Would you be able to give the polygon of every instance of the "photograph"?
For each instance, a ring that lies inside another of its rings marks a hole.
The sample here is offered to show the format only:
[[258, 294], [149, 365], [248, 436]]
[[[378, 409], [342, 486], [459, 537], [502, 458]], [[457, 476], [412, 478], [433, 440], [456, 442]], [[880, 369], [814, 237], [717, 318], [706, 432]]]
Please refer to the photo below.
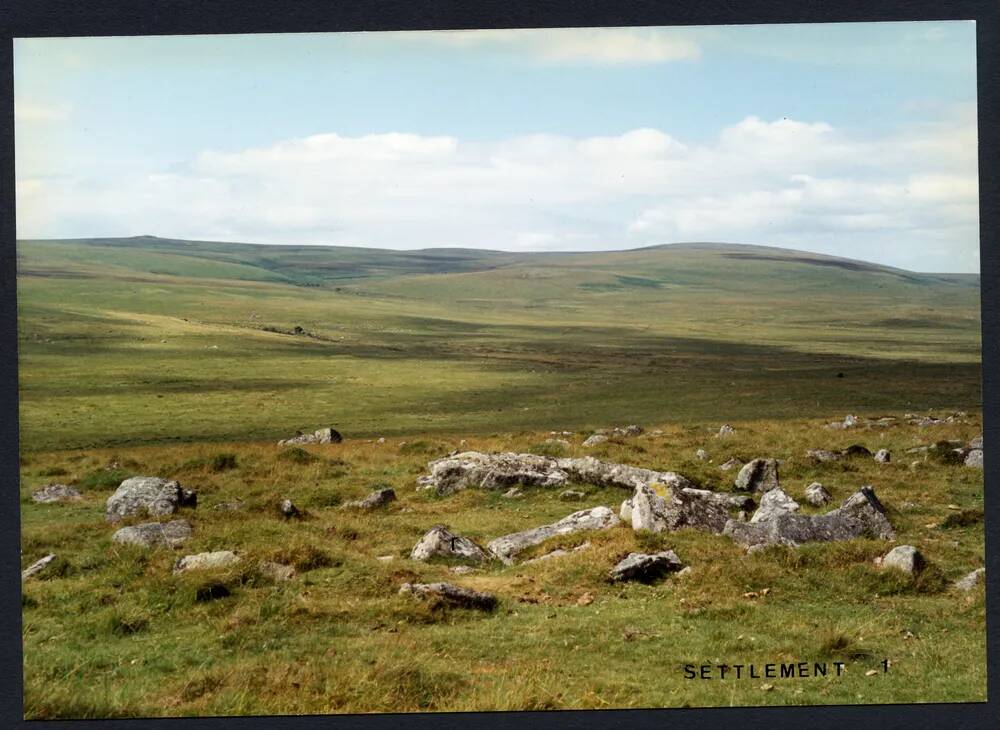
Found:
[[13, 49], [18, 484], [24, 720], [986, 703], [987, 673], [977, 23], [969, 19], [869, 22], [176, 34], [14, 36]]

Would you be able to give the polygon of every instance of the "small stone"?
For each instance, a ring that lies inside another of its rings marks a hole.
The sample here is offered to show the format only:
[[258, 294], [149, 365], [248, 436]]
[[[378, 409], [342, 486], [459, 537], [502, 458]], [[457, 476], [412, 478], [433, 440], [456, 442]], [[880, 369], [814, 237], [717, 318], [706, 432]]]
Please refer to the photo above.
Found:
[[883, 448], [877, 451], [874, 456], [874, 460], [879, 463], [889, 463], [891, 460], [891, 454], [888, 450]]
[[814, 506], [822, 506], [828, 503], [832, 498], [829, 492], [824, 488], [822, 484], [818, 482], [814, 482], [807, 486], [804, 492], [804, 497], [805, 501]]
[[750, 523], [757, 523], [777, 517], [779, 515], [797, 512], [801, 507], [792, 498], [779, 488], [776, 488], [764, 493], [760, 501], [760, 506], [750, 520]]
[[83, 498], [79, 491], [72, 487], [60, 484], [50, 484], [32, 493], [32, 498], [35, 503], [51, 503], [75, 501], [79, 501]]
[[590, 447], [595, 446], [608, 441], [608, 437], [602, 434], [594, 434], [589, 437], [582, 443], [583, 447]]
[[972, 449], [967, 454], [964, 461], [964, 465], [972, 468], [983, 469], [983, 449]]
[[293, 518], [301, 516], [301, 512], [290, 499], [285, 499], [280, 503], [279, 508], [280, 513], [286, 518]]
[[578, 606], [586, 606], [592, 604], [594, 600], [594, 597], [592, 593], [588, 591], [583, 594], [578, 598], [577, 603]]
[[720, 470], [728, 471], [734, 468], [741, 467], [744, 463], [738, 459], [734, 458], [731, 458], [719, 466]]
[[819, 462], [831, 462], [840, 460], [840, 454], [826, 449], [811, 449], [807, 451], [807, 455]]
[[457, 565], [449, 568], [450, 572], [455, 574], [462, 575], [472, 573], [476, 570], [470, 566], [466, 565]]
[[724, 437], [732, 435], [735, 433], [735, 429], [731, 425], [727, 424], [723, 424], [716, 435], [718, 437]]
[[381, 562], [391, 562], [395, 559], [395, 555], [387, 555], [377, 556], [376, 559]]
[[193, 570], [202, 570], [228, 567], [240, 561], [239, 557], [232, 552], [227, 550], [208, 552], [184, 556], [176, 561], [173, 570], [175, 574]]
[[245, 503], [241, 500], [234, 500], [236, 501], [219, 503], [213, 506], [213, 510], [220, 511], [238, 511], [244, 509]]
[[520, 487], [515, 487], [508, 490], [501, 495], [502, 497], [510, 499], [519, 498], [524, 496], [524, 492]]
[[565, 490], [559, 494], [559, 499], [566, 501], [575, 501], [584, 499], [587, 495], [583, 492], [574, 490]]
[[411, 583], [404, 583], [398, 592], [402, 595], [410, 595], [416, 598], [425, 599], [433, 599], [452, 606], [488, 611], [492, 611], [497, 605], [496, 596], [447, 583], [440, 582], [427, 584]]
[[375, 442], [378, 444], [384, 444], [387, 442], [386, 441], [385, 437], [381, 437]]
[[153, 522], [124, 527], [116, 531], [112, 536], [112, 541], [119, 544], [130, 544], [144, 547], [167, 546], [173, 547], [182, 543], [193, 535], [191, 524], [185, 520], [175, 520], [165, 523]]
[[736, 478], [735, 487], [738, 490], [756, 492], [765, 492], [779, 487], [778, 462], [774, 459], [756, 458], [742, 467]]
[[961, 591], [969, 591], [985, 579], [985, 568], [978, 568], [959, 579], [953, 584], [955, 589]]
[[969, 443], [969, 448], [974, 449], [983, 450], [983, 436], [981, 435], [973, 438]]
[[173, 513], [183, 506], [196, 506], [197, 498], [194, 492], [183, 489], [178, 482], [155, 477], [143, 477], [139, 476], [124, 480], [113, 494], [108, 498], [106, 508], [106, 518], [108, 522], [117, 522], [127, 517], [148, 515], [154, 517], [165, 516]]
[[277, 582], [284, 582], [290, 580], [296, 575], [296, 571], [293, 566], [269, 561], [261, 561], [258, 566], [259, 572], [265, 577]]
[[872, 452], [861, 444], [852, 444], [840, 452], [843, 457], [850, 458], [859, 457], [872, 458], [873, 456]]
[[435, 557], [461, 559], [479, 563], [490, 560], [488, 553], [481, 547], [470, 539], [451, 533], [444, 525], [438, 525], [430, 529], [413, 548], [410, 555], [411, 560], [426, 561]]
[[880, 558], [876, 558], [876, 565], [884, 569], [894, 569], [902, 571], [910, 575], [914, 575], [922, 570], [925, 566], [925, 560], [921, 553], [915, 547], [908, 545], [899, 545]]
[[22, 571], [21, 576], [22, 581], [26, 580], [37, 575], [46, 569], [56, 558], [56, 554], [48, 554], [35, 562]]
[[391, 502], [396, 500], [396, 495], [393, 489], [385, 487], [372, 492], [364, 498], [360, 500], [355, 500], [344, 503], [343, 508], [350, 508], [370, 510], [385, 506]]
[[708, 459], [708, 453], [703, 449], [699, 449], [695, 452], [695, 457], [699, 460], [704, 461]]
[[610, 580], [618, 582], [629, 581], [650, 582], [668, 573], [681, 570], [684, 566], [672, 550], [666, 550], [654, 554], [632, 553], [613, 567], [609, 573]]

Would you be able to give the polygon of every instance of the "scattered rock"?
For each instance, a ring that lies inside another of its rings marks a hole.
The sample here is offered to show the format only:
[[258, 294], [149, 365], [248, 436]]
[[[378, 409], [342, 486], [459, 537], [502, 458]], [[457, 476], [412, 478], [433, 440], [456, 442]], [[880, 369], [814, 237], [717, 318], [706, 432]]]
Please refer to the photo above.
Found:
[[760, 501], [760, 506], [748, 522], [754, 524], [767, 520], [773, 519], [779, 515], [788, 514], [799, 511], [800, 505], [795, 501], [780, 488], [776, 488], [764, 493]]
[[383, 488], [372, 492], [364, 498], [360, 500], [354, 500], [343, 503], [343, 508], [353, 508], [369, 510], [378, 508], [386, 505], [396, 500], [396, 494], [392, 488]]
[[391, 554], [386, 555], [378, 556], [375, 559], [381, 562], [390, 562], [394, 560], [396, 556]]
[[968, 445], [970, 449], [974, 449], [983, 450], [983, 436], [981, 435], [974, 438], [970, 441]]
[[679, 571], [685, 567], [671, 549], [653, 554], [631, 553], [611, 569], [609, 573], [610, 580], [617, 582], [629, 581], [650, 582], [670, 572]]
[[954, 588], [961, 591], [969, 591], [985, 579], [985, 568], [978, 568], [959, 579], [953, 584]]
[[554, 536], [570, 534], [581, 531], [606, 529], [619, 525], [619, 520], [609, 508], [602, 506], [575, 512], [557, 522], [497, 538], [487, 544], [487, 549], [507, 565], [512, 565], [517, 554]]
[[608, 441], [608, 437], [602, 434], [596, 433], [586, 439], [582, 444], [582, 446], [587, 448], [595, 446]]
[[827, 504], [832, 498], [829, 492], [824, 488], [822, 484], [818, 482], [814, 482], [806, 487], [804, 493], [804, 497], [805, 501], [814, 506], [822, 506]]
[[501, 496], [509, 499], [518, 498], [524, 496], [524, 492], [520, 487], [515, 487], [505, 492]]
[[845, 428], [850, 428], [855, 426], [859, 424], [859, 420], [856, 416], [848, 414], [845, 418], [843, 422]]
[[727, 424], [723, 424], [716, 435], [716, 437], [724, 437], [732, 435], [735, 433], [735, 429], [731, 425]]
[[719, 466], [720, 470], [728, 471], [734, 468], [741, 467], [744, 463], [740, 460], [735, 458], [731, 458]]
[[411, 551], [410, 558], [414, 560], [425, 561], [435, 557], [469, 560], [478, 563], [487, 562], [490, 558], [486, 551], [472, 540], [452, 533], [444, 525], [438, 525], [431, 528], [420, 540]]
[[804, 515], [799, 513], [783, 514], [758, 523], [741, 523], [732, 519], [727, 523], [723, 532], [747, 547], [770, 544], [796, 546], [805, 542], [846, 540], [859, 537], [894, 539], [895, 534], [885, 514], [885, 510], [870, 486], [865, 486], [846, 500], [840, 507], [820, 515]]
[[304, 434], [300, 433], [293, 437], [278, 441], [278, 445], [317, 444], [323, 444], [340, 443], [344, 440], [342, 436], [336, 429], [330, 428], [322, 428], [312, 433]]
[[75, 501], [79, 501], [83, 498], [79, 491], [72, 487], [60, 484], [51, 484], [32, 492], [32, 498], [35, 503], [51, 503]]
[[643, 427], [633, 424], [622, 427], [617, 427], [612, 429], [611, 433], [616, 436], [631, 437], [641, 435], [644, 431]]
[[459, 575], [472, 573], [475, 569], [468, 565], [457, 565], [449, 568], [449, 571], [455, 574], [459, 574]]
[[286, 518], [295, 518], [301, 516], [301, 512], [290, 499], [284, 499], [279, 505], [279, 512]]
[[587, 606], [592, 604], [594, 600], [594, 596], [592, 592], [587, 591], [580, 596], [577, 600], [577, 605], [583, 607]]
[[46, 569], [56, 558], [56, 554], [48, 554], [35, 562], [22, 571], [21, 576], [22, 581], [26, 580], [37, 575]]
[[765, 492], [779, 487], [778, 462], [774, 459], [756, 458], [744, 465], [739, 472], [735, 481], [735, 486], [737, 490], [757, 492]]
[[874, 456], [874, 460], [879, 463], [890, 463], [891, 459], [891, 454], [888, 450], [883, 448], [877, 451]]
[[261, 575], [276, 582], [284, 582], [290, 580], [296, 575], [296, 571], [293, 566], [269, 561], [261, 561], [257, 567]]
[[488, 611], [492, 611], [497, 605], [496, 596], [447, 583], [439, 582], [427, 584], [404, 583], [400, 589], [400, 594], [422, 599], [433, 599], [452, 606]]
[[695, 457], [699, 460], [703, 461], [708, 460], [708, 453], [703, 449], [699, 449], [695, 453]]
[[921, 553], [914, 547], [909, 545], [901, 545], [894, 548], [883, 556], [875, 559], [875, 564], [882, 568], [888, 568], [903, 571], [910, 575], [914, 575], [922, 570], [925, 566], [925, 560]]
[[689, 480], [673, 472], [661, 472], [627, 465], [601, 461], [592, 457], [558, 459], [534, 454], [465, 452], [430, 462], [428, 466], [429, 474], [418, 479], [418, 489], [435, 489], [439, 495], [450, 494], [465, 488], [504, 489], [518, 486], [563, 487], [572, 479], [579, 482], [599, 486], [616, 486], [631, 490], [639, 483], [659, 483], [677, 487], [692, 486]]
[[385, 437], [381, 437], [376, 440], [377, 445], [378, 444], [384, 444], [387, 442], [386, 441]]
[[193, 531], [189, 522], [185, 520], [174, 520], [169, 522], [153, 522], [124, 527], [116, 531], [112, 536], [112, 541], [119, 544], [128, 544], [146, 547], [151, 547], [163, 545], [172, 547], [182, 543], [193, 535]]
[[971, 449], [966, 456], [964, 460], [964, 465], [968, 467], [983, 469], [983, 449]]
[[584, 492], [570, 489], [562, 492], [558, 495], [560, 500], [570, 501], [581, 500], [587, 497]]
[[140, 477], [125, 479], [107, 501], [106, 510], [106, 520], [113, 523], [126, 517], [147, 515], [156, 517], [172, 514], [183, 506], [196, 506], [197, 498], [193, 491], [183, 489], [177, 481], [170, 481], [156, 477]]
[[176, 561], [173, 568], [173, 574], [182, 573], [191, 570], [201, 570], [227, 567], [239, 562], [240, 558], [232, 552], [227, 550], [208, 552], [184, 556]]

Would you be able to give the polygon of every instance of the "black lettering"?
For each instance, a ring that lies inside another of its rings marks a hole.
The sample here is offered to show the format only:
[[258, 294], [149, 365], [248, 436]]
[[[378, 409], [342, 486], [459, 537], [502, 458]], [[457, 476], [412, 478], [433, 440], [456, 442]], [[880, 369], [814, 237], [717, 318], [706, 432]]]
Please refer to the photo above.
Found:
[[794, 677], [795, 673], [796, 665], [793, 663], [784, 664], [783, 662], [780, 669], [780, 678], [787, 678]]
[[827, 676], [827, 672], [828, 668], [826, 663], [814, 663], [814, 667], [813, 672], [814, 676]]
[[725, 680], [726, 670], [729, 669], [728, 665], [723, 664], [718, 668], [720, 668], [721, 678], [723, 680]]
[[744, 665], [736, 664], [738, 665], [733, 665], [733, 667], [736, 671], [736, 678], [739, 679], [741, 678], [742, 672]]
[[798, 671], [798, 677], [809, 677], [808, 666], [808, 662], [800, 662], [797, 667]]
[[684, 670], [685, 678], [692, 679], [696, 677], [693, 665], [688, 664], [684, 666]]
[[755, 673], [755, 669], [756, 669], [755, 665], [751, 664], [750, 666], [749, 664], [750, 672], [750, 678], [752, 679], [756, 679], [761, 677]]
[[834, 664], [837, 669], [837, 676], [840, 676], [842, 674], [843, 668], [846, 665], [842, 662], [834, 662]]
[[711, 679], [711, 667], [708, 665], [702, 665], [700, 669], [700, 675], [701, 679]]
[[768, 678], [775, 678], [776, 674], [775, 673], [775, 666], [772, 662], [765, 665], [765, 676]]

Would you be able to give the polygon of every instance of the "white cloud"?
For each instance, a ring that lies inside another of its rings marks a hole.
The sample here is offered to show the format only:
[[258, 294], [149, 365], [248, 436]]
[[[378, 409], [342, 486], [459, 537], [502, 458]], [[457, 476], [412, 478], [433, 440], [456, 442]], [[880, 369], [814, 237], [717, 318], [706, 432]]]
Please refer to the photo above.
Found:
[[975, 119], [963, 113], [939, 124], [913, 127], [881, 139], [854, 139], [825, 123], [747, 118], [724, 128], [711, 144], [687, 144], [658, 129], [640, 129], [616, 136], [575, 138], [542, 133], [482, 143], [448, 136], [380, 134], [351, 137], [323, 134], [235, 152], [205, 151], [179, 172], [148, 171], [127, 179], [25, 179], [18, 184], [18, 230], [20, 237], [153, 234], [189, 238], [410, 248], [452, 246], [531, 250], [610, 249], [695, 240], [733, 241], [795, 247], [927, 270], [975, 270], [978, 266], [978, 196]]
[[700, 47], [692, 40], [664, 28], [559, 28], [555, 29], [533, 29], [434, 31], [408, 34], [409, 38], [426, 42], [458, 46], [487, 46], [528, 56], [537, 61], [550, 64], [646, 64], [700, 59]]

